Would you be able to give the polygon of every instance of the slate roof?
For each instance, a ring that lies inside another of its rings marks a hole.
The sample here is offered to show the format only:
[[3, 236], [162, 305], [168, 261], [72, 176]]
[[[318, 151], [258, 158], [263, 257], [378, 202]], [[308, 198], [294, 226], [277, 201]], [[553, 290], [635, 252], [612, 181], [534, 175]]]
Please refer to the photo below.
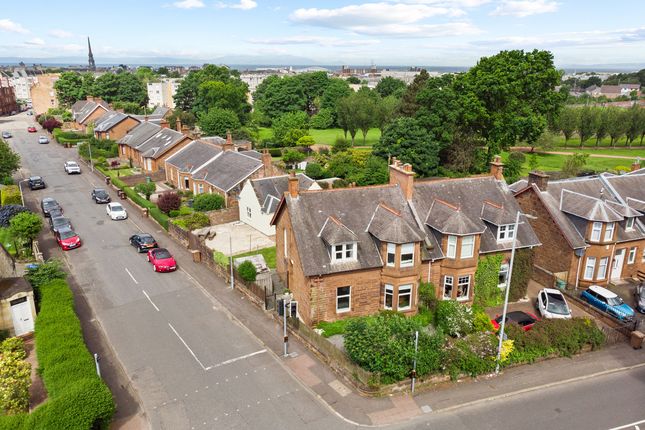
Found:
[[91, 102], [87, 100], [77, 100], [71, 107], [71, 111], [74, 118], [75, 120], [77, 115], [87, 104]]
[[[268, 214], [273, 214], [284, 193], [288, 191], [288, 175], [282, 175], [251, 180], [251, 185], [258, 200], [262, 206], [262, 212]], [[316, 182], [304, 174], [299, 173], [296, 176], [298, 180], [299, 190], [307, 190]]]
[[[616, 193], [621, 200], [640, 211], [639, 207], [645, 208], [645, 169], [640, 175], [635, 172], [631, 172], [631, 174], [619, 175], [621, 176], [615, 175], [613, 176], [602, 174], [601, 177], [609, 186], [610, 190]], [[627, 201], [629, 198], [630, 202]]]
[[143, 157], [155, 159], [159, 158], [164, 153], [186, 138], [185, 135], [169, 128], [160, 128], [160, 130], [142, 143], [136, 146], [135, 149], [141, 153], [142, 153]]
[[175, 167], [181, 172], [188, 173], [192, 173], [214, 157], [224, 152], [213, 144], [206, 144], [199, 141], [193, 141], [178, 151], [166, 160], [166, 163]]
[[113, 111], [108, 111], [97, 120], [95, 126], [94, 131], [104, 132], [111, 130], [115, 126], [129, 117], [129, 115]]
[[106, 111], [110, 111], [109, 104], [106, 102], [101, 100], [100, 102], [88, 101], [86, 99], [86, 102], [78, 112], [74, 115], [74, 119], [77, 123], [82, 124], [93, 111], [100, 107]]
[[27, 293], [33, 291], [32, 286], [22, 277], [10, 277], [8, 278], [0, 278], [0, 300], [7, 299], [18, 293]]
[[158, 116], [161, 118], [163, 118], [170, 110], [170, 108], [163, 106], [157, 106], [151, 114], [151, 116]]
[[434, 199], [429, 210], [424, 223], [442, 234], [451, 235], [470, 235], [483, 233], [486, 227], [480, 220], [475, 220], [471, 219], [458, 207], [454, 207], [440, 199]]
[[328, 245], [335, 245], [347, 243], [352, 243], [357, 241], [358, 237], [356, 234], [341, 222], [332, 216], [328, 216], [318, 236], [325, 241]]
[[256, 159], [261, 161], [262, 159], [262, 155], [260, 152], [253, 150], [249, 150], [245, 151], [238, 151], [241, 153], [245, 155]]
[[[223, 191], [228, 192], [247, 178], [262, 166], [262, 162], [239, 152], [231, 151], [224, 151], [220, 155], [197, 170], [193, 174], [193, 179], [201, 179]], [[205, 142], [200, 145], [208, 145]]]
[[377, 206], [366, 231], [370, 233], [380, 241], [398, 244], [416, 242], [420, 242], [424, 240], [423, 235], [416, 224], [411, 224], [402, 217], [400, 213], [392, 209], [382, 203]]
[[141, 144], [160, 131], [162, 127], [146, 122], [142, 122], [131, 129], [124, 137], [120, 139], [117, 143], [127, 145], [134, 148]]
[[488, 201], [484, 201], [482, 205], [481, 219], [497, 226], [513, 224], [515, 222], [516, 214], [509, 211], [504, 208], [504, 207]]
[[623, 216], [618, 213], [608, 204], [603, 200], [574, 192], [564, 189], [561, 196], [560, 206], [560, 210], [567, 213], [589, 221], [606, 222], [615, 222], [623, 220]]

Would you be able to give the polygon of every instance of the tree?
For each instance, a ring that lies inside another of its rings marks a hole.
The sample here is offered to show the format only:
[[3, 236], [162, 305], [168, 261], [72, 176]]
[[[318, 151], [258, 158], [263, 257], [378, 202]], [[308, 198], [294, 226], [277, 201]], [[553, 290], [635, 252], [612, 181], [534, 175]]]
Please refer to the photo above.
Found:
[[375, 124], [376, 108], [376, 103], [375, 98], [369, 95], [369, 93], [363, 92], [358, 92], [351, 96], [354, 109], [355, 120], [354, 120], [357, 126], [361, 131], [363, 136], [363, 146], [366, 142], [366, 136], [370, 128]]
[[286, 165], [295, 168], [295, 165], [301, 162], [305, 159], [305, 154], [295, 149], [288, 149], [283, 153], [282, 160]]
[[377, 84], [375, 90], [384, 98], [393, 95], [400, 98], [406, 90], [407, 86], [402, 80], [388, 76], [381, 79]]
[[49, 118], [42, 122], [42, 127], [51, 133], [54, 129], [59, 128], [63, 125], [63, 124], [54, 118]]
[[304, 112], [307, 106], [307, 98], [304, 90], [302, 81], [287, 77], [269, 76], [259, 85], [254, 93], [254, 107], [261, 115], [262, 124], [267, 126], [272, 124], [272, 122], [286, 113], [300, 111]]
[[566, 149], [568, 140], [572, 137], [574, 133], [578, 126], [579, 120], [579, 111], [575, 108], [570, 107], [566, 107], [559, 114], [557, 122], [559, 131], [563, 134], [565, 138], [565, 142], [564, 146]]
[[640, 136], [644, 127], [643, 120], [642, 111], [645, 110], [635, 103], [633, 106], [626, 111], [625, 118], [627, 123], [625, 132], [626, 138], [626, 143], [630, 148], [633, 141]]
[[4, 140], [0, 139], [0, 178], [10, 177], [19, 169], [20, 165], [20, 156], [15, 152], [11, 148], [8, 143]]
[[146, 182], [135, 185], [134, 189], [137, 193], [142, 194], [147, 198], [145, 199], [150, 200], [151, 195], [155, 192], [156, 188], [156, 186], [154, 182]]
[[506, 163], [504, 167], [504, 177], [508, 183], [513, 183], [517, 181], [520, 177], [522, 168], [526, 158], [523, 152], [511, 152]]
[[70, 106], [77, 101], [85, 98], [87, 94], [84, 94], [82, 90], [83, 86], [83, 81], [80, 74], [76, 72], [63, 72], [53, 85], [58, 99], [60, 103], [66, 106]]
[[238, 273], [243, 280], [249, 282], [255, 282], [257, 275], [257, 270], [254, 264], [250, 260], [246, 260], [239, 265], [237, 269]]
[[177, 192], [173, 191], [168, 191], [160, 194], [157, 201], [157, 205], [161, 211], [167, 214], [172, 210], [178, 210], [181, 205], [181, 198]]
[[588, 153], [575, 153], [565, 159], [562, 169], [563, 174], [569, 177], [573, 177], [578, 175], [587, 162], [589, 155]]
[[379, 128], [382, 134], [385, 127], [397, 116], [397, 112], [400, 102], [398, 98], [394, 96], [388, 96], [381, 99], [375, 104], [374, 121], [374, 125]]
[[606, 107], [607, 130], [607, 134], [611, 137], [611, 146], [615, 147], [616, 142], [624, 135], [627, 129], [627, 114], [624, 109], [616, 107]]
[[302, 73], [292, 78], [300, 81], [303, 89], [306, 101], [305, 108], [306, 112], [310, 115], [315, 114], [318, 109], [316, 102], [322, 95], [329, 83], [329, 79], [326, 72], [320, 71], [321, 72]]
[[222, 209], [225, 205], [225, 201], [224, 197], [218, 194], [199, 194], [194, 198], [193, 205], [194, 210], [203, 212], [207, 211], [216, 210]]
[[[185, 111], [193, 111], [194, 106], [198, 95], [199, 86], [203, 83], [209, 81], [216, 81], [226, 83], [234, 81], [241, 85], [245, 85], [239, 79], [239, 72], [231, 69], [225, 66], [217, 66], [210, 64], [206, 64], [199, 70], [193, 70], [182, 80], [174, 96], [174, 100], [178, 109]], [[207, 106], [204, 111], [208, 110]]]
[[116, 74], [106, 73], [98, 77], [94, 83], [94, 91], [95, 95], [110, 103], [115, 101], [136, 103], [141, 106], [147, 103], [148, 99], [147, 94], [147, 88], [143, 81], [134, 74], [127, 72]]
[[[41, 217], [32, 212], [22, 212], [12, 217], [9, 223], [9, 229], [14, 238], [20, 239], [23, 241], [28, 241], [30, 246], [35, 238], [37, 237], [43, 225]], [[19, 253], [20, 247], [16, 247], [16, 251]]]
[[579, 109], [578, 122], [577, 126], [577, 130], [580, 140], [580, 147], [582, 148], [585, 141], [589, 139], [597, 128], [597, 122], [599, 121], [596, 108], [589, 106], [585, 106]]
[[596, 137], [596, 147], [600, 146], [600, 141], [605, 138], [608, 134], [608, 117], [606, 108], [595, 107], [596, 112], [596, 116], [595, 127], [594, 133]]
[[332, 127], [334, 123], [334, 110], [331, 108], [323, 108], [318, 111], [318, 113], [311, 117], [310, 122], [311, 127], [315, 129], [326, 129]]
[[351, 76], [346, 79], [346, 82], [350, 84], [354, 84], [356, 85], [361, 84], [361, 80], [357, 77], [355, 76]]
[[373, 154], [387, 160], [390, 157], [395, 157], [406, 163], [410, 163], [418, 174], [424, 177], [433, 176], [437, 174], [437, 169], [439, 165], [439, 144], [434, 141], [426, 129], [420, 125], [416, 119], [403, 117], [397, 119], [390, 124], [385, 130], [379, 141], [374, 147]]
[[316, 143], [313, 137], [308, 135], [305, 135], [298, 139], [296, 143], [297, 146], [304, 147], [308, 148], [312, 146]]
[[275, 120], [272, 127], [275, 142], [276, 142], [283, 146], [293, 146], [302, 137], [308, 134], [308, 117], [306, 113], [302, 111], [285, 113]]
[[320, 98], [320, 108], [323, 109], [328, 108], [334, 111], [336, 110], [337, 103], [341, 98], [349, 96], [353, 92], [349, 86], [347, 81], [337, 78], [331, 78], [329, 81]]
[[347, 138], [347, 134], [349, 131], [352, 146], [354, 145], [355, 137], [359, 127], [356, 116], [357, 112], [355, 103], [357, 99], [355, 93], [343, 98], [338, 101], [336, 113], [338, 125], [343, 129], [345, 139]]
[[312, 162], [307, 164], [305, 171], [305, 174], [312, 179], [322, 179], [326, 177], [326, 173], [324, 169], [319, 163]]
[[239, 129], [241, 126], [239, 119], [235, 112], [229, 109], [218, 108], [216, 107], [208, 110], [208, 112], [204, 114], [200, 114], [198, 123], [203, 132], [207, 135], [225, 136], [228, 131], [233, 131]]
[[430, 76], [426, 70], [424, 69], [416, 76], [411, 84], [407, 88], [401, 99], [401, 103], [399, 107], [399, 113], [403, 116], [411, 117], [415, 115], [419, 107], [420, 107], [417, 101], [417, 94], [424, 87]]
[[213, 108], [219, 108], [231, 110], [236, 114], [240, 123], [246, 123], [251, 108], [247, 100], [248, 87], [240, 81], [231, 81], [227, 82], [215, 81], [205, 81], [199, 85], [194, 105], [192, 111], [199, 116], [200, 113], [204, 113]]
[[174, 126], [176, 123], [177, 119], [180, 119], [182, 126], [185, 125], [188, 127], [192, 127], [196, 124], [197, 120], [196, 116], [192, 112], [175, 109], [167, 118], [169, 125]]
[[388, 183], [389, 178], [389, 168], [387, 163], [384, 159], [374, 156], [369, 156], [362, 167], [350, 175], [348, 179], [360, 186], [363, 186]]

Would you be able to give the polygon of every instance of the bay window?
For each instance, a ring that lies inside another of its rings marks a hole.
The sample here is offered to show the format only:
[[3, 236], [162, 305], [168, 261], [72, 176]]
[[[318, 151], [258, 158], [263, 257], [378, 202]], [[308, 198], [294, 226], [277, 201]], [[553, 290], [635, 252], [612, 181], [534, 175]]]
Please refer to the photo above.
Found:
[[608, 262], [608, 257], [604, 257], [599, 260], [599, 262], [598, 271], [596, 279], [600, 280], [604, 280], [606, 278]]
[[385, 284], [384, 293], [384, 309], [389, 310], [393, 309], [392, 308], [393, 302], [393, 286], [388, 284]]
[[407, 243], [401, 245], [401, 256], [400, 267], [408, 267], [413, 266], [414, 262], [414, 243]]
[[585, 265], [585, 268], [583, 278], [586, 280], [592, 280], [594, 274], [596, 262], [596, 258], [594, 257], [587, 257]]
[[460, 255], [462, 259], [468, 258], [472, 258], [474, 254], [475, 237], [471, 235], [472, 236], [466, 236], [462, 237], [461, 251]]
[[457, 240], [457, 236], [449, 235], [447, 239], [447, 252], [446, 254], [447, 258], [452, 258], [453, 260], [456, 256]]
[[611, 223], [607, 223], [605, 229], [604, 241], [610, 241], [613, 239], [614, 229], [615, 224], [613, 222]]
[[593, 222], [591, 236], [590, 240], [596, 242], [600, 241], [602, 227], [602, 223], [600, 222]]
[[464, 301], [469, 299], [470, 276], [471, 275], [462, 276], [458, 277], [457, 292], [456, 290], [457, 296], [457, 300]]
[[397, 310], [402, 311], [411, 309], [412, 284], [404, 285], [399, 286], [398, 291], [398, 295]]
[[390, 267], [394, 267], [395, 265], [396, 245], [392, 243], [388, 243], [387, 246], [387, 260], [386, 264]]

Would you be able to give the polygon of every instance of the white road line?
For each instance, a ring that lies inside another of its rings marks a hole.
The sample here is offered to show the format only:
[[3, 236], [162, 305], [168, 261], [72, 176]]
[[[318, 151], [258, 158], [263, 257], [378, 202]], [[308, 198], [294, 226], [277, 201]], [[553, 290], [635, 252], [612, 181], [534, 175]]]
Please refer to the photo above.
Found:
[[641, 420], [636, 422], [609, 429], [610, 430], [618, 430], [630, 428], [635, 428], [638, 430], [638, 424], [642, 424], [645, 423], [645, 420]]
[[184, 340], [178, 333], [172, 325], [173, 324], [169, 323], [168, 324], [171, 329], [184, 345], [193, 357], [198, 363], [203, 370], [208, 370], [201, 362], [194, 353]]
[[151, 299], [145, 290], [142, 290], [143, 293], [155, 309], [155, 310], [159, 312], [160, 310], [156, 305]]
[[204, 370], [211, 370], [209, 369], [220, 367], [238, 361], [260, 354], [264, 353], [268, 350], [264, 349], [255, 352], [238, 357], [224, 361], [220, 363], [208, 367]]
[[125, 268], [125, 270], [129, 275], [136, 285], [137, 283], [138, 285], [138, 282], [134, 277], [130, 271], [129, 272], [128, 268]]

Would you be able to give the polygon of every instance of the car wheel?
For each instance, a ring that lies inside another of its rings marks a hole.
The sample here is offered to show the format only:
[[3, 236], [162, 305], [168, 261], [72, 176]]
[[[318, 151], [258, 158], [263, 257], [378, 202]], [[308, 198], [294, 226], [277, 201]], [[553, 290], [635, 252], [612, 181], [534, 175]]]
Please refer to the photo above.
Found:
[[157, 266], [153, 264], [153, 271], [156, 272], [157, 272]]
[[148, 254], [146, 257], [146, 258], [148, 262], [150, 262], [150, 258]]
[[137, 249], [139, 253], [141, 253], [145, 250], [143, 248], [139, 247]]

